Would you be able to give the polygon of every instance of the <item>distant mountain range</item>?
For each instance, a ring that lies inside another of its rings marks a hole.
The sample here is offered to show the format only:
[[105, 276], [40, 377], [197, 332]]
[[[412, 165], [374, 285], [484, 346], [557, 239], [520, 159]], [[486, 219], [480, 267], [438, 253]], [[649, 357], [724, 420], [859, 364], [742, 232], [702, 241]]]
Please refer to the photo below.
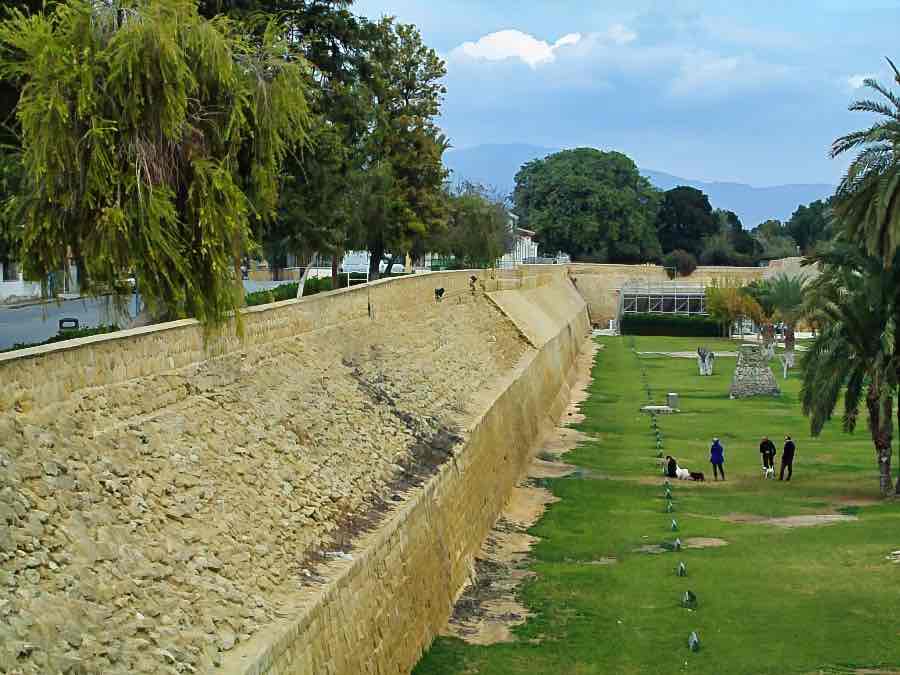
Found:
[[[791, 184], [762, 187], [730, 182], [708, 182], [685, 178], [658, 171], [641, 168], [641, 172], [659, 189], [667, 190], [680, 185], [695, 187], [707, 194], [713, 207], [731, 210], [738, 214], [745, 228], [749, 229], [768, 219], [787, 220], [799, 205], [826, 198], [834, 192], [834, 186], [827, 184]], [[522, 144], [482, 145], [464, 149], [452, 149], [445, 154], [445, 164], [452, 172], [452, 180], [468, 180], [490, 186], [505, 195], [512, 192], [515, 174], [524, 163], [557, 152], [558, 149]]]

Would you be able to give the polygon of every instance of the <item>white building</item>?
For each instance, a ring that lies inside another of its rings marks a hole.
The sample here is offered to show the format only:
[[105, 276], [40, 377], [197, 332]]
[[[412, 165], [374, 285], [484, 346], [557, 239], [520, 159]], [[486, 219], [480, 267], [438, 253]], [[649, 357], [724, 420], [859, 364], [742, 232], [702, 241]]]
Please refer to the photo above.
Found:
[[25, 281], [19, 268], [15, 263], [0, 263], [0, 304], [7, 304], [41, 298], [41, 283]]
[[538, 244], [534, 240], [535, 232], [518, 226], [519, 217], [514, 214], [509, 214], [509, 229], [513, 236], [513, 244], [512, 249], [503, 256], [498, 263], [498, 267], [510, 267], [521, 264], [527, 260], [538, 257]]

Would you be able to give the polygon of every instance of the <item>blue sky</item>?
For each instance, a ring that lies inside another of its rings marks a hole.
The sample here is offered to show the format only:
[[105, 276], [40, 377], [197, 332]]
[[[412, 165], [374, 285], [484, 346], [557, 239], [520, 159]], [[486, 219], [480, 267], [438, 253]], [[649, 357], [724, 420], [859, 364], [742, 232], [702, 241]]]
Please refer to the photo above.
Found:
[[847, 105], [862, 94], [861, 79], [872, 75], [891, 85], [884, 56], [900, 60], [895, 31], [900, 24], [900, 1], [848, 0], [782, 0], [723, 2], [693, 0], [576, 2], [569, 0], [356, 0], [355, 12], [374, 18], [387, 14], [418, 26], [426, 40], [448, 62], [447, 94], [440, 122], [456, 148], [491, 143], [524, 143], [553, 147], [589, 146], [625, 151], [643, 167], [701, 180], [733, 180], [759, 185], [788, 183], [837, 182], [847, 162], [827, 158], [829, 145], [836, 136], [869, 123], [864, 114], [847, 112]]

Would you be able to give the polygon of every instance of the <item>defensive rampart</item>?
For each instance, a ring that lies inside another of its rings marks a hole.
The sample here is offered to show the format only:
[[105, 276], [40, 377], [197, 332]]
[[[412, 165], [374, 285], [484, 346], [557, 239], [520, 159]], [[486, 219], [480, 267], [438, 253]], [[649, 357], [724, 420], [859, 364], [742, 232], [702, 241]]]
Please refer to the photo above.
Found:
[[583, 301], [561, 268], [499, 274], [463, 272], [420, 275], [248, 310], [243, 315], [243, 340], [229, 332], [205, 338], [197, 322], [183, 321], [0, 355], [0, 565], [0, 671], [53, 672], [79, 667], [89, 672], [164, 672], [168, 669], [257, 673], [392, 673], [408, 671], [445, 621], [477, 550], [541, 435], [563, 408], [574, 357], [589, 327]]
[[[555, 282], [523, 289], [507, 283], [508, 290], [491, 293], [490, 298], [512, 319], [534, 348], [527, 351], [513, 370], [479, 397], [480, 406], [453, 457], [379, 529], [365, 536], [353, 550], [354, 560], [334, 563], [328, 586], [306, 600], [305, 608], [272, 639], [265, 639], [234, 654], [228, 661], [229, 671], [252, 674], [313, 673], [407, 673], [447, 621], [457, 594], [471, 574], [472, 559], [525, 468], [539, 439], [555, 425], [567, 402], [574, 361], [589, 328], [583, 302], [566, 281], [558, 277]], [[535, 279], [525, 281], [526, 286], [538, 283]]]

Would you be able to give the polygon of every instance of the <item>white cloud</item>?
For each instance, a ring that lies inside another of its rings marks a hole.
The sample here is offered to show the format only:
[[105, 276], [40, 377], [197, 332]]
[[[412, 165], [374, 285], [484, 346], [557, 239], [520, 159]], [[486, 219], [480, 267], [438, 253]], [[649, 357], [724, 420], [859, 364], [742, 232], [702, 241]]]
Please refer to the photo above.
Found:
[[869, 73], [864, 73], [862, 74], [856, 74], [846, 78], [846, 83], [851, 89], [855, 90], [863, 87], [866, 79], [874, 79], [876, 75]]
[[576, 45], [583, 37], [578, 33], [570, 33], [560, 38], [553, 44], [540, 40], [529, 34], [516, 30], [503, 30], [486, 35], [475, 42], [465, 42], [451, 52], [451, 56], [461, 55], [472, 59], [494, 61], [517, 58], [535, 69], [540, 64], [554, 62], [557, 51], [564, 47]]
[[604, 34], [609, 40], [618, 45], [624, 45], [634, 41], [637, 37], [637, 33], [621, 24], [613, 24]]

